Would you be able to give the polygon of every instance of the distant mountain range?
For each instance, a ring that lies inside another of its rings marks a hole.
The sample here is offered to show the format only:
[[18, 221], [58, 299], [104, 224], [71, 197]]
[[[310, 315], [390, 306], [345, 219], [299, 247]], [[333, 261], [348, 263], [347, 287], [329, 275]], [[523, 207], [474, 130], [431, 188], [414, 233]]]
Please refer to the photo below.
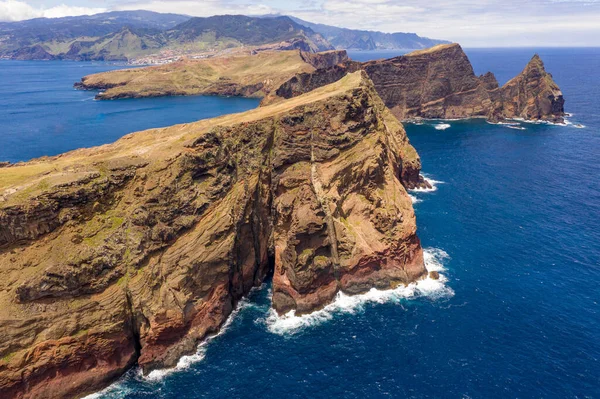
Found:
[[356, 30], [309, 22], [293, 17], [289, 17], [299, 24], [310, 28], [321, 35], [337, 49], [358, 50], [399, 49], [421, 49], [431, 47], [438, 44], [446, 44], [450, 43], [449, 41], [433, 39], [418, 36], [416, 33], [385, 33], [376, 31]]
[[147, 11], [116, 11], [88, 16], [57, 18], [41, 18], [24, 21], [0, 23], [0, 58], [11, 59], [33, 59], [108, 60], [129, 61], [161, 53], [177, 55], [213, 52], [244, 46], [259, 46], [277, 44], [272, 48], [288, 49], [299, 48], [305, 51], [317, 52], [337, 48], [368, 50], [374, 49], [421, 48], [447, 42], [420, 37], [415, 34], [403, 33], [388, 34], [379, 32], [359, 31], [312, 23], [288, 16], [251, 17], [239, 15], [226, 15], [203, 18], [174, 14], [164, 14]]

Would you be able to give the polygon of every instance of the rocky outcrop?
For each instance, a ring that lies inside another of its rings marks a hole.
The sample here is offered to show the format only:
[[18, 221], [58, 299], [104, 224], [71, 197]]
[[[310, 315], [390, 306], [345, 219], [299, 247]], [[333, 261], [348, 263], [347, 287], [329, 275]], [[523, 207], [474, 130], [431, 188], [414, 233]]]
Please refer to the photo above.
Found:
[[340, 79], [349, 73], [357, 71], [361, 69], [361, 64], [353, 61], [348, 61], [340, 63], [328, 68], [322, 68], [310, 73], [299, 73], [284, 83], [278, 88], [267, 95], [261, 104], [266, 105], [276, 101], [280, 98], [288, 99], [311, 91], [315, 89], [332, 83]]
[[491, 119], [498, 120], [513, 118], [522, 118], [528, 120], [541, 120], [559, 123], [563, 123], [565, 114], [563, 94], [558, 86], [553, 80], [551, 75], [545, 71], [544, 65], [537, 53], [520, 74], [505, 84], [499, 91], [494, 103], [493, 110], [490, 116]]
[[302, 51], [300, 54], [301, 58], [306, 62], [311, 65], [317, 70], [321, 69], [330, 68], [336, 65], [349, 61], [349, 59], [346, 50], [333, 50], [329, 51], [317, 53]]
[[0, 221], [0, 272], [0, 393], [10, 398], [68, 398], [99, 389], [136, 363], [145, 371], [175, 365], [180, 356], [195, 351], [199, 341], [218, 330], [242, 296], [273, 272], [273, 307], [280, 313], [306, 313], [327, 305], [340, 290], [353, 295], [374, 287], [390, 288], [426, 277], [422, 251], [416, 232], [414, 212], [406, 188], [419, 183], [420, 160], [397, 119], [386, 108], [364, 72], [357, 72], [305, 95], [245, 113], [128, 135], [113, 144], [0, 168]]
[[534, 56], [522, 73], [500, 88], [492, 72], [477, 78], [465, 53], [457, 43], [437, 46], [389, 59], [360, 63], [349, 61], [331, 68], [298, 74], [280, 86], [273, 95], [267, 97], [263, 103], [267, 104], [277, 101], [277, 97], [290, 98], [310, 91], [323, 85], [332, 83], [346, 74], [361, 69], [365, 71], [373, 82], [379, 95], [395, 116], [402, 120], [406, 120], [418, 118], [441, 119], [484, 117], [492, 121], [515, 118], [563, 122], [564, 112], [564, 100], [561, 92], [550, 74], [546, 72], [539, 56]]
[[201, 61], [184, 61], [165, 66], [108, 72], [84, 77], [81, 82], [74, 85], [78, 88], [103, 90], [96, 98], [107, 99], [199, 94], [230, 95], [263, 98], [263, 105], [294, 97], [332, 83], [355, 71], [364, 70], [373, 82], [378, 94], [395, 116], [401, 120], [421, 118], [434, 119], [448, 119], [482, 117], [494, 122], [514, 118], [562, 123], [564, 115], [564, 100], [560, 90], [538, 56], [534, 56], [522, 73], [501, 87], [492, 73], [476, 76], [466, 54], [458, 44], [444, 44], [398, 57], [361, 63], [349, 60], [345, 51], [331, 51], [320, 53], [311, 53], [302, 51], [270, 52]]

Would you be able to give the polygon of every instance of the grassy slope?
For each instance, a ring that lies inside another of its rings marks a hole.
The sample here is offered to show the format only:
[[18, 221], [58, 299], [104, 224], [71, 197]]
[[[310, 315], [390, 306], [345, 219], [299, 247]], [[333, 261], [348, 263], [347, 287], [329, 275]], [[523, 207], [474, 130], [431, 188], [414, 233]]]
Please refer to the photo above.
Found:
[[[217, 57], [201, 60], [186, 60], [162, 66], [114, 71], [91, 75], [84, 78], [84, 83], [91, 88], [96, 87], [116, 86], [105, 91], [100, 97], [106, 99], [124, 97], [148, 97], [169, 94], [191, 95], [211, 92], [213, 84], [226, 82], [242, 86], [253, 85], [259, 83], [266, 83], [268, 87], [276, 88], [296, 73], [307, 72], [312, 72], [314, 68], [302, 60], [297, 50], [286, 51], [262, 52], [255, 55], [237, 55], [222, 57]], [[262, 91], [258, 96], [266, 94]]]

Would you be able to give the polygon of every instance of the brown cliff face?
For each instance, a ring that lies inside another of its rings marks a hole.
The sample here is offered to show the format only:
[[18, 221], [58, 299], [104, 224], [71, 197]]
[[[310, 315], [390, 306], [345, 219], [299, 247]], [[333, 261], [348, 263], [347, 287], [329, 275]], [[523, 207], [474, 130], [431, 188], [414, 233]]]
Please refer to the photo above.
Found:
[[423, 50], [387, 60], [364, 63], [363, 67], [373, 81], [381, 97], [393, 113], [402, 120], [419, 117], [426, 118], [463, 118], [473, 116], [484, 116], [486, 112], [485, 102], [489, 100], [484, 86], [474, 73], [469, 60], [459, 45], [440, 45], [429, 49]]
[[564, 100], [559, 88], [546, 71], [542, 62], [536, 54], [522, 73], [500, 88], [494, 74], [489, 72], [477, 78], [465, 53], [458, 44], [446, 44], [385, 60], [370, 61], [365, 63], [349, 62], [330, 68], [307, 73], [300, 73], [280, 86], [275, 93], [264, 100], [264, 104], [276, 102], [278, 97], [289, 98], [307, 92], [323, 85], [332, 83], [347, 73], [361, 69], [365, 71], [373, 82], [378, 93], [386, 105], [396, 117], [402, 120], [408, 120], [417, 118], [442, 119], [485, 117], [493, 121], [516, 118], [562, 122], [564, 114]]
[[522, 118], [528, 120], [542, 120], [560, 123], [564, 122], [564, 99], [561, 91], [558, 86], [553, 80], [551, 75], [545, 71], [544, 65], [537, 53], [520, 74], [505, 84], [500, 90], [499, 99], [495, 102], [493, 111], [490, 115], [491, 119], [498, 120], [512, 118]]
[[330, 68], [336, 65], [349, 61], [347, 53], [345, 50], [333, 50], [317, 53], [300, 51], [300, 55], [303, 60], [311, 65], [316, 69], [321, 69]]
[[273, 269], [273, 306], [280, 314], [294, 309], [301, 314], [325, 306], [339, 290], [352, 294], [414, 281], [426, 275], [411, 202], [405, 189], [419, 172], [420, 162], [402, 127], [384, 105], [364, 73], [358, 72], [308, 94], [241, 114], [129, 135], [113, 144], [0, 168], [0, 336], [0, 392], [10, 398], [68, 398], [100, 389], [137, 362], [145, 371], [175, 365], [181, 355], [192, 352], [206, 335], [217, 331], [240, 299]]

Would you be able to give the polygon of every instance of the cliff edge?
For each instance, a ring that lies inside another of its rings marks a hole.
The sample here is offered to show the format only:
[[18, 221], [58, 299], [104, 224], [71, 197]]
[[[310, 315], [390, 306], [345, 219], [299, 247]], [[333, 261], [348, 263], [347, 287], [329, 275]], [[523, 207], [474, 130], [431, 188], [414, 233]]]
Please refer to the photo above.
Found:
[[539, 56], [535, 55], [521, 73], [500, 88], [492, 72], [476, 77], [469, 59], [459, 44], [443, 44], [390, 59], [361, 63], [348, 61], [329, 68], [317, 70], [309, 73], [299, 73], [281, 86], [264, 100], [264, 104], [276, 102], [278, 98], [291, 98], [337, 80], [346, 74], [363, 69], [373, 82], [379, 95], [395, 116], [401, 120], [421, 118], [432, 119], [448, 119], [484, 117], [493, 122], [516, 118], [564, 123], [564, 99], [559, 88], [545, 68]]
[[310, 93], [241, 114], [131, 134], [112, 144], [0, 168], [0, 335], [0, 392], [10, 398], [68, 398], [99, 390], [137, 363], [144, 371], [174, 366], [182, 355], [192, 353], [205, 336], [218, 330], [242, 296], [273, 272], [273, 307], [280, 314], [294, 310], [298, 315], [326, 306], [339, 291], [352, 294], [414, 282], [426, 275], [422, 250], [417, 236], [414, 211], [405, 188], [418, 183], [420, 160], [399, 122], [384, 105], [364, 72], [358, 71]]

